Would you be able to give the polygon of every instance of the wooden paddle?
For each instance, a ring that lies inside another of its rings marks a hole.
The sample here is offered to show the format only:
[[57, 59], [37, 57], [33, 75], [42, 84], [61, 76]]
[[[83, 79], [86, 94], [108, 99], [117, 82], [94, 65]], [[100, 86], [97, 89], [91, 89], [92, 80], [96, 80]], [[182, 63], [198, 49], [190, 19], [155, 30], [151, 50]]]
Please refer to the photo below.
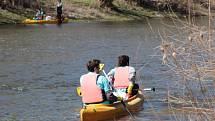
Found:
[[[135, 118], [129, 110], [126, 105], [124, 101], [122, 99], [121, 102], [126, 111], [127, 111], [133, 120], [135, 120]], [[108, 76], [104, 70], [104, 66], [106, 66], [104, 64], [100, 64], [99, 66], [99, 70], [103, 72], [105, 76], [108, 80], [110, 83], [111, 84], [111, 82], [108, 77]], [[79, 96], [83, 96], [81, 94], [81, 87], [77, 87], [76, 90], [76, 91]], [[155, 88], [145, 88], [147, 89], [143, 89], [146, 91], [155, 91]], [[109, 86], [111, 86], [111, 90], [112, 89], [112, 85]]]
[[77, 95], [81, 97], [82, 96], [81, 91], [81, 87], [77, 87], [76, 89], [76, 93], [79, 94]]
[[[82, 96], [81, 93], [81, 87], [77, 87], [76, 90], [77, 95], [81, 97]], [[151, 91], [155, 92], [156, 89], [154, 87], [152, 88], [148, 88], [142, 89], [145, 91]]]
[[127, 111], [133, 120], [135, 120], [135, 118], [131, 112], [130, 112], [125, 103], [122, 99], [121, 102], [126, 111]]

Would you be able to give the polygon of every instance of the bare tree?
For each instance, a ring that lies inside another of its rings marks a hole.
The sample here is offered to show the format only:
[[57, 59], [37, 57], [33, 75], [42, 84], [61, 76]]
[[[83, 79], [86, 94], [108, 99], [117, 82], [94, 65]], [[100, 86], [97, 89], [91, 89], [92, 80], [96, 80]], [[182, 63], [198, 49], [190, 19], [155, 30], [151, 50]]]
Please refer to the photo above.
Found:
[[3, 0], [6, 1], [7, 5], [8, 6], [14, 8], [15, 7], [16, 9], [16, 7], [31, 8], [37, 6], [38, 6], [39, 3], [38, 0]]

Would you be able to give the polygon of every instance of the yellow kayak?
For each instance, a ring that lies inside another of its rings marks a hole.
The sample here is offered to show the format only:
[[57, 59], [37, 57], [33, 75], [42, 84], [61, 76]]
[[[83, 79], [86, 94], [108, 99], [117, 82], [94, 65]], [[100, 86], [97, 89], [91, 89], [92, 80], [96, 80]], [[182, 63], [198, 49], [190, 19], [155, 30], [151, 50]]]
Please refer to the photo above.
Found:
[[[118, 103], [110, 104], [91, 104], [83, 107], [80, 111], [80, 120], [83, 121], [94, 121], [109, 120], [118, 118], [122, 116], [130, 114], [126, 110], [124, 106], [123, 106], [121, 102], [116, 102]], [[144, 101], [144, 97], [141, 91], [139, 91], [138, 94], [130, 98], [126, 101], [125, 100], [125, 104], [128, 109], [131, 113], [134, 112], [136, 112], [142, 109], [142, 105]]]
[[[26, 24], [57, 24], [58, 22], [58, 20], [57, 19], [49, 20], [37, 20], [27, 19], [25, 20], [21, 23]], [[67, 23], [69, 20], [70, 19], [66, 18], [63, 20], [63, 23]]]

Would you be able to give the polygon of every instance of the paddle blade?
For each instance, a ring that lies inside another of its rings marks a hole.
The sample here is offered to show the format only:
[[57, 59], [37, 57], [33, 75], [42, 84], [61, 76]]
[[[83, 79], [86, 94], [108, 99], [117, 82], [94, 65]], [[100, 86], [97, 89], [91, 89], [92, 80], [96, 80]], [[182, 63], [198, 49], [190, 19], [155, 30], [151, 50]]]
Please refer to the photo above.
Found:
[[79, 96], [83, 96], [81, 94], [81, 87], [77, 87], [76, 90], [76, 91]]
[[99, 63], [99, 71], [105, 70], [104, 69], [104, 67], [105, 65], [101, 63], [100, 65]]

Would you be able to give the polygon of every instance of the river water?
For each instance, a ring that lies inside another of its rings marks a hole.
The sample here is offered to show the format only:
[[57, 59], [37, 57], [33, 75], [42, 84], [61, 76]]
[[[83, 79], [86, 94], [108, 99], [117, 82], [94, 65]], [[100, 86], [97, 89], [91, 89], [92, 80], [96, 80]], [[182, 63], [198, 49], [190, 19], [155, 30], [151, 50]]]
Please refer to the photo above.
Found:
[[[162, 74], [156, 73], [162, 66], [160, 59], [153, 57], [155, 48], [161, 43], [159, 30], [164, 28], [163, 22], [168, 23], [168, 20], [161, 21], [160, 19], [148, 19], [148, 20], [133, 22], [134, 21], [122, 22], [77, 22], [65, 24], [61, 26], [53, 25], [31, 25], [27, 26], [21, 25], [6, 25], [0, 26], [0, 121], [75, 121], [79, 120], [79, 111], [82, 105], [80, 97], [76, 95], [75, 89], [79, 84], [79, 79], [81, 75], [87, 72], [85, 68], [85, 63], [89, 60], [93, 58], [99, 59], [106, 64], [105, 71], [107, 72], [116, 65], [117, 57], [122, 54], [126, 54], [130, 56], [130, 65], [136, 68], [138, 75], [138, 83], [145, 88], [150, 87], [154, 87], [158, 90], [155, 92], [144, 92], [147, 97], [143, 107], [144, 109], [135, 115], [136, 119], [141, 121], [162, 120], [172, 120], [172, 117], [166, 112], [167, 104], [162, 100], [165, 100], [169, 81], [164, 79]], [[130, 120], [129, 116], [118, 119], [120, 120]]]

